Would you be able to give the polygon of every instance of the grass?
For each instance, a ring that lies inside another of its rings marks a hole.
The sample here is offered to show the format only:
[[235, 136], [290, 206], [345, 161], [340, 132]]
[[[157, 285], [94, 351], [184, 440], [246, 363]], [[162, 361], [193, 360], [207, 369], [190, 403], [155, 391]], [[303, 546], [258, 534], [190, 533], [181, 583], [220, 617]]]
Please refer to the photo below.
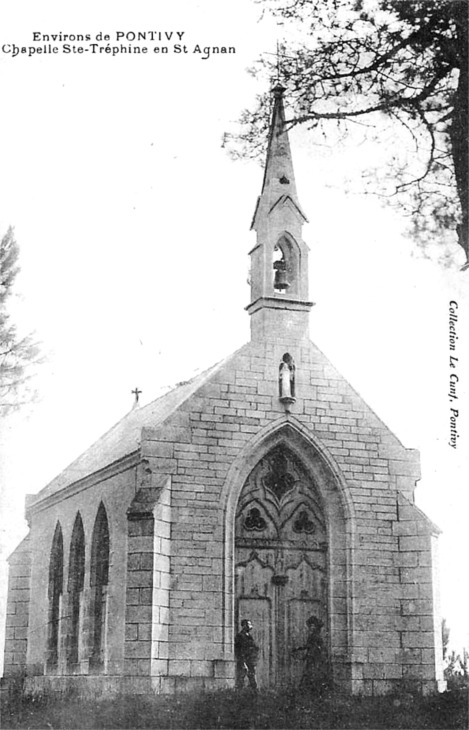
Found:
[[318, 700], [295, 692], [262, 692], [254, 697], [247, 690], [239, 694], [231, 689], [217, 692], [183, 694], [172, 696], [122, 696], [113, 700], [88, 701], [71, 696], [61, 697], [52, 696], [37, 698], [10, 697], [5, 700], [2, 713], [2, 728], [21, 728], [55, 730], [72, 730], [134, 728], [148, 728], [174, 730], [196, 729], [279, 728], [291, 729], [312, 728], [418, 729], [467, 728], [467, 690], [425, 698], [410, 695], [376, 698], [360, 697], [348, 698], [332, 696]]

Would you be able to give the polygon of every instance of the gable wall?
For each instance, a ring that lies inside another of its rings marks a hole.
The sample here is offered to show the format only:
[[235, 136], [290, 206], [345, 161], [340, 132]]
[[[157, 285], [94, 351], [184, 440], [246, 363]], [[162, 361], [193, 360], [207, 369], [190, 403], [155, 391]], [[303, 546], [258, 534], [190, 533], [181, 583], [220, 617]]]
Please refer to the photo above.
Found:
[[[393, 682], [411, 676], [421, 686], [434, 687], [435, 668], [429, 523], [415, 516], [411, 502], [415, 483], [419, 476], [418, 456], [414, 450], [406, 450], [312, 344], [292, 341], [285, 345], [266, 342], [252, 343], [243, 348], [170, 418], [158, 429], [143, 429], [142, 456], [148, 458], [153, 473], [171, 475], [172, 535], [170, 618], [166, 688], [177, 687], [188, 676], [197, 684], [197, 677], [230, 676], [229, 664], [232, 657], [231, 601], [223, 582], [227, 547], [221, 495], [231, 465], [260, 431], [272, 424], [289, 420], [278, 398], [278, 364], [287, 350], [295, 358], [297, 402], [292, 406], [290, 418], [307, 429], [330, 455], [346, 484], [354, 512], [347, 525], [354, 554], [331, 568], [344, 572], [344, 610], [347, 614], [348, 629], [342, 639], [343, 661], [349, 668], [340, 672], [355, 691], [377, 693], [389, 690]], [[406, 504], [418, 526], [412, 535], [402, 534], [398, 504], [398, 488], [407, 496]], [[405, 565], [414, 571], [405, 573]]]

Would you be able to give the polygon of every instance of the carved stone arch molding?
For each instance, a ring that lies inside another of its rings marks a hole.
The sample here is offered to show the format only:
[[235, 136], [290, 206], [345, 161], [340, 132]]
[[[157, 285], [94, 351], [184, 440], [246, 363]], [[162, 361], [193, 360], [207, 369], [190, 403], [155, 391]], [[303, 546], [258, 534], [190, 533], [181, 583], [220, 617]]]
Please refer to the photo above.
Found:
[[264, 663], [260, 662], [260, 683], [266, 685], [296, 680], [302, 662], [291, 663], [289, 657], [292, 648], [303, 641], [306, 619], [314, 613], [324, 621], [334, 679], [343, 684], [348, 682], [347, 660], [352, 640], [353, 591], [352, 556], [354, 533], [353, 507], [345, 480], [333, 458], [316, 438], [298, 421], [290, 416], [280, 419], [256, 435], [232, 464], [221, 495], [224, 508], [224, 606], [223, 610], [224, 650], [226, 658], [233, 658], [233, 640], [240, 621], [248, 611], [258, 623], [258, 638], [266, 645]]

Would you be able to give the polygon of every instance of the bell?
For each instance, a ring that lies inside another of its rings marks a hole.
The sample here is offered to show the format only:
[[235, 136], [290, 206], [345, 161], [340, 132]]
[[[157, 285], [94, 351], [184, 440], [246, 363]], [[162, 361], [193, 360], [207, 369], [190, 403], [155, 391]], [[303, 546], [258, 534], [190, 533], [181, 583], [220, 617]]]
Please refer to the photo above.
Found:
[[275, 272], [274, 281], [274, 290], [284, 290], [288, 288], [290, 284], [287, 280], [286, 266], [284, 261], [278, 261], [274, 263]]

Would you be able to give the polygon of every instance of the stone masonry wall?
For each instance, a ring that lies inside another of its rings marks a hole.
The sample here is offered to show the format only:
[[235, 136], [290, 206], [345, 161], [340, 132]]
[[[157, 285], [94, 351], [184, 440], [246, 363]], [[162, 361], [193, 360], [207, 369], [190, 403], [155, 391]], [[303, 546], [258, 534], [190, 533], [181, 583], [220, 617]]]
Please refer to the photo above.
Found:
[[27, 642], [29, 619], [30, 595], [30, 581], [31, 561], [29, 537], [26, 537], [9, 557], [8, 596], [6, 616], [5, 655], [4, 675], [10, 677], [23, 674], [26, 668]]
[[[73, 487], [73, 493], [66, 500], [57, 495], [57, 500], [50, 499], [48, 504], [42, 505], [30, 515], [31, 527], [29, 544], [31, 552], [31, 576], [30, 613], [27, 646], [27, 691], [41, 691], [45, 688], [54, 686], [60, 691], [73, 684], [81, 686], [81, 677], [97, 670], [90, 668], [90, 658], [93, 649], [91, 631], [91, 590], [90, 586], [92, 534], [101, 501], [105, 507], [109, 528], [110, 555], [109, 560], [109, 582], [107, 594], [108, 618], [106, 636], [105, 665], [100, 671], [107, 676], [121, 677], [124, 671], [125, 595], [127, 543], [127, 518], [126, 511], [135, 494], [137, 482], [136, 467], [121, 468], [117, 473], [102, 475], [91, 484], [87, 481], [81, 489]], [[83, 521], [85, 540], [84, 588], [81, 597], [81, 617], [78, 664], [72, 668], [68, 660], [69, 630], [68, 579], [71, 538], [76, 517], [79, 512]], [[55, 668], [47, 667], [48, 607], [48, 579], [52, 543], [56, 526], [60, 523], [63, 535], [63, 590], [60, 613], [58, 662]], [[90, 683], [98, 687], [107, 684], [97, 676], [90, 677]]]
[[170, 566], [170, 525], [171, 519], [170, 480], [153, 480], [147, 460], [144, 460], [147, 484], [138, 491], [128, 511], [127, 585], [126, 590], [125, 647], [124, 675], [129, 689], [133, 691], [159, 690], [159, 676], [168, 674], [168, 649]]
[[[242, 488], [245, 476], [237, 478], [268, 434], [295, 433], [304, 441], [304, 456], [313, 463], [328, 463], [322, 474], [327, 483], [323, 494], [337, 503], [326, 505], [330, 546], [329, 628], [335, 681], [346, 691], [381, 695], [404, 681], [427, 693], [440, 681], [432, 561], [435, 528], [413, 504], [414, 486], [419, 477], [418, 454], [405, 448], [311, 342], [289, 337], [285, 341], [257, 341], [248, 344], [212, 372], [199, 389], [158, 426], [142, 429], [139, 470], [132, 468], [104, 481], [89, 485], [86, 501], [80, 492], [33, 519], [35, 553], [43, 568], [37, 571], [34, 618], [38, 630], [45, 623], [38, 600], [45, 594], [51, 541], [58, 517], [64, 530], [65, 575], [72, 524], [78, 508], [82, 512], [88, 548], [95, 513], [103, 497], [110, 524], [111, 551], [107, 677], [86, 677], [86, 659], [81, 664], [82, 677], [34, 677], [35, 686], [71, 681], [116, 691], [144, 692], [231, 686], [234, 678], [233, 541], [228, 528], [237, 504], [231, 493]], [[29, 575], [27, 541], [12, 556], [11, 616], [17, 619], [8, 625], [11, 651], [9, 666], [24, 666], [27, 625], [27, 596], [20, 584]], [[289, 352], [296, 362], [296, 400], [288, 414], [278, 396], [278, 367], [284, 353]], [[46, 633], [29, 628], [28, 660], [36, 667], [44, 657]], [[89, 551], [85, 571], [89, 576]]]
[[[161, 426], [142, 433], [142, 453], [148, 460], [153, 473], [171, 476], [172, 540], [168, 677], [175, 687], [208, 685], [218, 678], [220, 685], [232, 675], [231, 629], [225, 622], [227, 596], [223, 589], [224, 525], [220, 497], [231, 464], [255, 436], [270, 425], [294, 420], [309, 431], [333, 459], [345, 481], [353, 509], [353, 556], [348, 565], [351, 614], [349, 635], [342, 638], [350, 669], [349, 686], [353, 691], [377, 694], [390, 690], [394, 683], [410, 676], [424, 692], [435, 687], [434, 637], [430, 625], [433, 613], [430, 540], [431, 528], [412, 504], [415, 482], [420, 476], [416, 451], [405, 449], [313, 344], [289, 339], [288, 343], [254, 342], [241, 349]], [[288, 417], [278, 398], [278, 365], [286, 350], [296, 359], [296, 401]], [[405, 510], [399, 503], [401, 493], [405, 498]]]

